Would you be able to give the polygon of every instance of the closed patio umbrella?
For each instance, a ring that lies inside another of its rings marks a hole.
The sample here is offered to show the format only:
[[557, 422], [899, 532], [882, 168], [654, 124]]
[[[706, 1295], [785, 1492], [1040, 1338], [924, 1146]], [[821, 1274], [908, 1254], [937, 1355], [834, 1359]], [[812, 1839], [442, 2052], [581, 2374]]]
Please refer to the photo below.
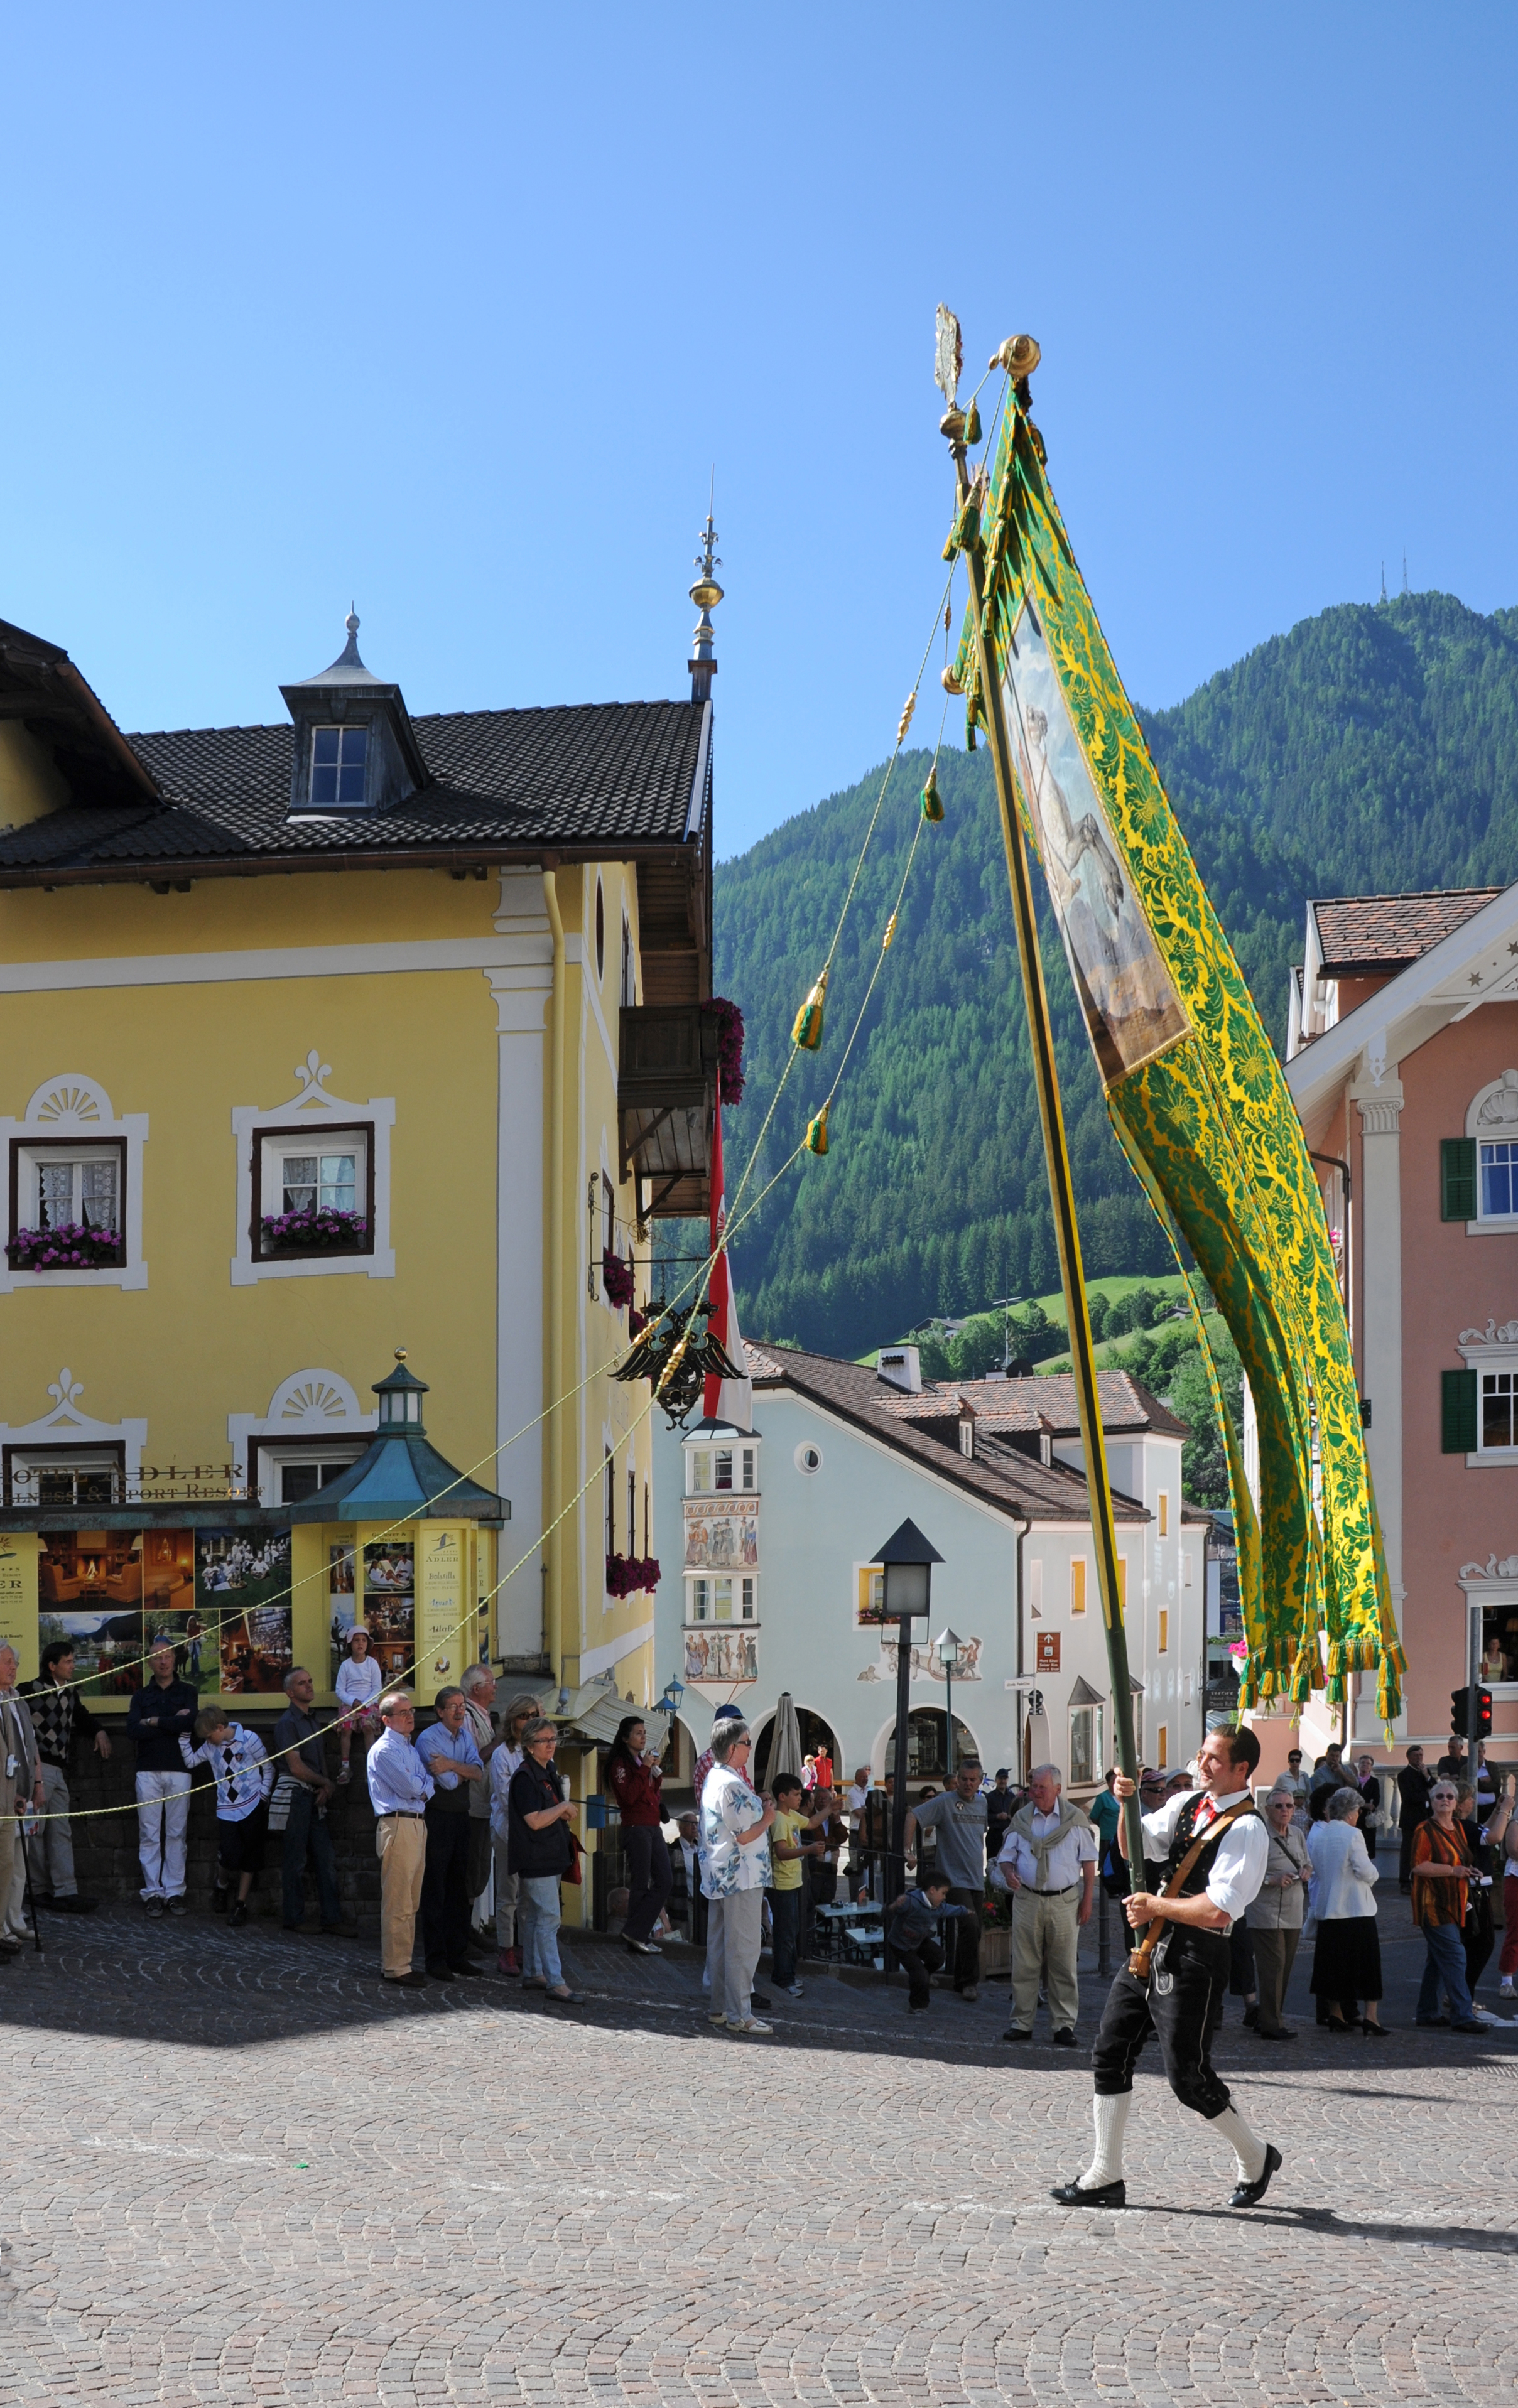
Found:
[[777, 1705], [766, 1769], [766, 1781], [771, 1789], [778, 1774], [788, 1772], [799, 1778], [803, 1769], [803, 1757], [797, 1716], [791, 1693], [781, 1692]]

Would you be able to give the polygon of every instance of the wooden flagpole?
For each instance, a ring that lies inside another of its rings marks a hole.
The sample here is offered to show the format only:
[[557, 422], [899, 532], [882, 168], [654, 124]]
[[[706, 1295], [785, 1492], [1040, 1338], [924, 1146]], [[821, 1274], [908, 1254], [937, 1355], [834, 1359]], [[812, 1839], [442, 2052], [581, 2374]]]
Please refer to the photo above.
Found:
[[[1048, 1000], [1043, 976], [1026, 849], [1016, 797], [1001, 683], [987, 620], [983, 566], [975, 540], [964, 544], [984, 710], [996, 788], [1027, 1015], [1067, 1326], [1102, 1605], [1119, 1768], [1137, 1784], [1139, 1770], [1135, 1742], [1129, 1670], [1111, 1498], [1077, 1219]], [[971, 496], [964, 414], [952, 406], [941, 423], [952, 448], [960, 511]], [[1140, 1812], [1137, 1793], [1124, 1806], [1124, 1828], [1132, 1887], [1145, 1887]]]

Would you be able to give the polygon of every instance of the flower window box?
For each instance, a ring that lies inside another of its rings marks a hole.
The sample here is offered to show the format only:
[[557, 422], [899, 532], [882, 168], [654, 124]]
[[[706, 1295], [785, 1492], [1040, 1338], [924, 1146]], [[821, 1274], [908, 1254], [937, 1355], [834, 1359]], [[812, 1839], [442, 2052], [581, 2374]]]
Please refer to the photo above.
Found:
[[657, 1559], [650, 1557], [640, 1558], [609, 1553], [606, 1559], [606, 1586], [608, 1594], [620, 1599], [645, 1590], [652, 1592], [656, 1587], [661, 1577], [661, 1566]]
[[87, 1222], [64, 1221], [52, 1227], [20, 1228], [5, 1249], [11, 1269], [45, 1273], [49, 1271], [92, 1269], [122, 1266], [125, 1258], [121, 1234], [115, 1229], [93, 1226]]
[[261, 1217], [262, 1249], [265, 1254], [366, 1252], [369, 1245], [369, 1222], [364, 1213], [332, 1209], [306, 1209]]

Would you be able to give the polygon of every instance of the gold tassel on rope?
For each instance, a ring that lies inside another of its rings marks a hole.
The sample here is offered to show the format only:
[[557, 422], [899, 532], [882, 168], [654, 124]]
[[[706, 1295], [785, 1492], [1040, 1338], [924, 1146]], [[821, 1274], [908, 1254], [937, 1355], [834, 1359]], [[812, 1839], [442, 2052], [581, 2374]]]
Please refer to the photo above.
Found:
[[809, 994], [796, 1017], [793, 1029], [793, 1043], [800, 1049], [816, 1052], [823, 1040], [825, 997], [829, 973], [824, 970]]
[[915, 688], [909, 695], [904, 706], [898, 724], [896, 742], [898, 747], [904, 742], [915, 710], [917, 696]]
[[825, 1155], [828, 1151], [828, 1119], [830, 1105], [824, 1103], [821, 1112], [809, 1121], [805, 1141], [806, 1149], [817, 1155]]
[[883, 934], [881, 949], [882, 953], [890, 950], [895, 935], [897, 924], [897, 915], [894, 910], [889, 918]]

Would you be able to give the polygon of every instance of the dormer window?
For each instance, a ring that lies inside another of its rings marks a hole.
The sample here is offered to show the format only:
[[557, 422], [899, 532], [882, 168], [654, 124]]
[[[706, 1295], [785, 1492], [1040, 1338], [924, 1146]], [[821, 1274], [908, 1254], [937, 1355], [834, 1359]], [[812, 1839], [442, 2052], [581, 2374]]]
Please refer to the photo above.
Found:
[[358, 618], [350, 612], [345, 651], [322, 674], [280, 688], [294, 724], [291, 767], [290, 817], [294, 821], [354, 814], [378, 817], [394, 810], [430, 781], [399, 686], [371, 675], [357, 649]]
[[368, 732], [366, 726], [317, 725], [312, 731], [310, 801], [313, 806], [362, 806], [365, 800], [365, 772]]

